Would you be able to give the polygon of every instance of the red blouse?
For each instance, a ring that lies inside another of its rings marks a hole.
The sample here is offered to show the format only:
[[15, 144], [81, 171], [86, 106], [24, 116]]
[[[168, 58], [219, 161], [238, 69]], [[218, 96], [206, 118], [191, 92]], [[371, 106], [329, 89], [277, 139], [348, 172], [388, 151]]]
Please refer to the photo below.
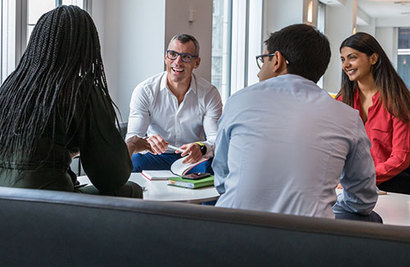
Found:
[[[379, 97], [379, 91], [372, 97], [373, 105], [369, 106], [367, 120], [364, 124], [367, 134], [371, 142], [371, 153], [376, 169], [376, 183], [377, 185], [391, 179], [409, 167], [410, 163], [410, 123], [405, 123], [396, 118], [391, 114], [387, 110], [384, 106]], [[363, 117], [361, 111], [360, 105], [359, 90], [356, 90], [354, 97], [354, 108], [360, 112], [361, 119]], [[342, 101], [341, 96], [337, 100]]]

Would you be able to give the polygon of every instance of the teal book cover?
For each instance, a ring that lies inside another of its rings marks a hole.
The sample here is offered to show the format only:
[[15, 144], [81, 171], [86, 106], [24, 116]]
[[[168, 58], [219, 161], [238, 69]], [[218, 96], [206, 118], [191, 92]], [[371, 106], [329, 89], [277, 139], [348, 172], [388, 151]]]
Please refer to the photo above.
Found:
[[203, 187], [210, 186], [214, 185], [214, 176], [210, 176], [208, 177], [196, 180], [189, 179], [185, 179], [181, 177], [170, 178], [168, 181], [168, 183], [169, 185], [181, 187], [195, 189]]

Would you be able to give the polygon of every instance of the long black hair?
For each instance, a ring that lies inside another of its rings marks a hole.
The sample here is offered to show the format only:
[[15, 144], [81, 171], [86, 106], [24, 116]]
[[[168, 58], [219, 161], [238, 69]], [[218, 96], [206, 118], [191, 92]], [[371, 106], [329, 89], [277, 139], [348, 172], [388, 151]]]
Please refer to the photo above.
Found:
[[44, 135], [46, 127], [51, 127], [51, 138], [54, 139], [54, 129], [58, 121], [67, 135], [76, 111], [80, 110], [84, 111], [89, 99], [90, 93], [93, 89], [103, 97], [108, 113], [112, 115], [118, 123], [113, 104], [108, 92], [106, 79], [102, 60], [98, 34], [92, 19], [87, 12], [76, 6], [61, 6], [41, 16], [32, 33], [27, 48], [16, 69], [4, 82], [0, 89], [0, 158], [11, 157], [14, 153], [19, 152], [29, 155], [34, 152], [38, 141]]
[[[381, 46], [373, 36], [363, 32], [359, 32], [344, 40], [340, 46], [340, 50], [344, 47], [349, 47], [364, 53], [368, 56], [370, 56], [374, 53], [378, 55], [378, 59], [372, 68], [372, 74], [379, 92], [381, 100], [386, 109], [393, 115], [400, 120], [404, 122], [410, 122], [410, 93], [407, 87], [394, 68]], [[341, 88], [336, 97], [343, 96], [343, 102], [353, 107], [354, 93], [358, 88], [357, 81], [350, 81], [346, 73], [342, 69], [342, 83]]]

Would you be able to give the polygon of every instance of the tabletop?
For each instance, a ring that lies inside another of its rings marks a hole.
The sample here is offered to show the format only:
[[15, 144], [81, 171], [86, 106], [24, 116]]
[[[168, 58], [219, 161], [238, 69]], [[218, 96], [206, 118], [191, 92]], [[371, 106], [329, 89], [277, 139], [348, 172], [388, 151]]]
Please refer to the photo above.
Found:
[[[180, 202], [199, 203], [206, 202], [216, 200], [219, 196], [219, 194], [214, 187], [207, 187], [195, 189], [191, 189], [178, 187], [174, 186], [170, 186], [166, 180], [159, 180], [151, 181], [142, 176], [141, 173], [131, 173], [129, 180], [138, 184], [143, 188], [143, 200], [166, 201]], [[91, 184], [87, 176], [81, 176], [77, 178], [81, 184]]]
[[384, 224], [398, 225], [405, 226], [410, 226], [410, 195], [394, 193], [387, 192], [387, 195], [379, 195], [377, 203], [374, 209], [382, 218]]
[[[387, 192], [387, 194], [378, 196], [378, 200], [374, 209], [374, 211], [378, 213], [383, 219], [383, 224], [397, 225], [404, 226], [410, 226], [410, 195], [395, 193]], [[339, 189], [336, 189], [336, 193], [339, 193], [343, 190]]]

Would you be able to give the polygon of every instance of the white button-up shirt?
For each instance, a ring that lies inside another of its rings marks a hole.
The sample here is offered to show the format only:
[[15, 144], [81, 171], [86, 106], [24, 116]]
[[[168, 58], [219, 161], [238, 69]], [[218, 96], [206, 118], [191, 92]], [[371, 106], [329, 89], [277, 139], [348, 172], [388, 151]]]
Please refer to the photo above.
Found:
[[183, 101], [179, 105], [177, 98], [167, 87], [167, 72], [163, 72], [149, 78], [141, 83], [134, 89], [130, 103], [130, 113], [128, 122], [127, 139], [133, 136], [143, 137], [158, 134], [170, 144], [178, 147], [184, 144], [200, 141], [204, 143], [207, 147], [207, 157], [213, 156], [213, 147], [217, 131], [217, 122], [221, 115], [222, 111], [222, 103], [220, 95], [218, 91], [214, 86], [204, 79], [196, 76], [192, 74], [190, 86], [184, 97]]

